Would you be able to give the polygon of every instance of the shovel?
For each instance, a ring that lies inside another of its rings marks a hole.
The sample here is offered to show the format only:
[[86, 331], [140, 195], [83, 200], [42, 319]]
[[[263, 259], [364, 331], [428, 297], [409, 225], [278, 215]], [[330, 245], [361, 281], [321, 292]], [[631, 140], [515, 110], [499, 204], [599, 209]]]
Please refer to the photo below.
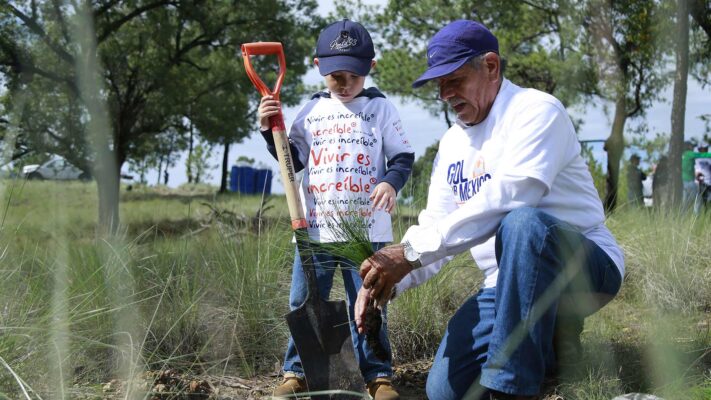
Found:
[[[270, 118], [270, 124], [272, 131], [292, 225], [307, 284], [308, 293], [303, 304], [286, 315], [286, 320], [300, 358], [308, 388], [313, 398], [329, 398], [340, 399], [362, 397], [363, 380], [356, 362], [350, 331], [350, 324], [345, 301], [327, 301], [320, 298], [317, 285], [316, 273], [313, 261], [313, 250], [310, 245], [306, 222], [295, 178], [294, 165], [286, 133], [282, 112]], [[250, 79], [261, 95], [273, 95], [277, 101], [286, 70], [286, 62], [281, 42], [259, 42], [243, 44], [241, 48], [246, 71]], [[253, 55], [276, 55], [279, 61], [280, 70], [274, 89], [270, 90], [260, 78], [252, 66], [250, 58]], [[328, 396], [324, 391], [337, 392]]]

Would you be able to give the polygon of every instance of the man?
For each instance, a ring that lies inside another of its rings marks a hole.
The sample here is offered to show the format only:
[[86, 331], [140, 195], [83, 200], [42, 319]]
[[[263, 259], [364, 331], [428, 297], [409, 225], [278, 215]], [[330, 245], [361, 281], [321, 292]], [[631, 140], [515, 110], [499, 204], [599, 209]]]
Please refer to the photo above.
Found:
[[640, 162], [640, 158], [637, 154], [633, 154], [630, 158], [627, 174], [628, 194], [628, 201], [630, 205], [638, 207], [643, 205], [644, 201], [643, 190], [643, 182], [646, 178], [646, 176], [639, 167]]
[[427, 205], [419, 217], [419, 224], [409, 228], [401, 244], [384, 247], [360, 266], [364, 282], [356, 304], [355, 319], [362, 331], [366, 303], [374, 297], [382, 305], [390, 298], [394, 285], [412, 271], [434, 272], [448, 257], [469, 250], [485, 276], [484, 287], [465, 303], [450, 320], [427, 380], [427, 395], [433, 400], [490, 397], [495, 398], [525, 398], [539, 394], [545, 373], [555, 367], [553, 341], [556, 318], [581, 319], [609, 302], [619, 290], [623, 269], [623, 255], [604, 223], [604, 211], [584, 160], [570, 119], [559, 101], [545, 93], [516, 86], [502, 76], [497, 38], [484, 26], [474, 21], [458, 20], [447, 25], [432, 38], [427, 49], [428, 70], [412, 84], [414, 88], [435, 80], [441, 98], [453, 108], [459, 120], [443, 136], [433, 167]]

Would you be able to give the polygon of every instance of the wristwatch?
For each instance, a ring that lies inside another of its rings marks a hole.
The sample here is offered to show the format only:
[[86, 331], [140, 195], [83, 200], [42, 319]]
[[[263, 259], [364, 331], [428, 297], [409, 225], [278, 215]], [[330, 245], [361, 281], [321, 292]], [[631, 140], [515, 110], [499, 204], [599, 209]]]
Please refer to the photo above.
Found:
[[410, 241], [406, 241], [402, 243], [403, 245], [403, 251], [405, 260], [409, 263], [413, 270], [422, 267], [422, 263], [419, 259], [420, 255], [421, 254], [414, 250], [409, 242]]

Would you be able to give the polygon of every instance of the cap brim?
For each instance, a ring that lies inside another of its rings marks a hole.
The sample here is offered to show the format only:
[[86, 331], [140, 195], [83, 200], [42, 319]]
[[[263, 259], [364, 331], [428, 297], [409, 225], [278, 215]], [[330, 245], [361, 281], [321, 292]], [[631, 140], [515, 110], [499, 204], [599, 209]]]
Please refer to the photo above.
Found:
[[320, 75], [325, 76], [337, 71], [348, 71], [360, 76], [366, 76], [369, 74], [371, 67], [372, 59], [367, 59], [348, 56], [329, 56], [331, 57], [318, 58], [319, 64], [318, 64]]
[[464, 65], [471, 58], [467, 58], [450, 63], [444, 64], [431, 67], [420, 76], [412, 85], [413, 88], [418, 88], [422, 86], [429, 81], [435, 79], [448, 75], [452, 73]]

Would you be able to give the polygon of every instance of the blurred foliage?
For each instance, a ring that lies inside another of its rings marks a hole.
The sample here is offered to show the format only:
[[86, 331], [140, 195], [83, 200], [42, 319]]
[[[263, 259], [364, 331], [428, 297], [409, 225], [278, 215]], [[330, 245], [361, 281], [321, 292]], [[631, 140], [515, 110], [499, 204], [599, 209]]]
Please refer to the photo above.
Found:
[[[604, 111], [615, 114], [606, 149], [608, 153], [608, 180], [604, 191], [608, 208], [614, 209], [620, 162], [625, 146], [625, 121], [631, 117], [642, 119], [651, 104], [660, 99], [661, 90], [670, 83], [674, 52], [675, 1], [642, 2], [634, 0], [618, 1], [594, 0], [477, 1], [465, 0], [423, 0], [413, 1], [391, 0], [381, 7], [365, 5], [361, 2], [338, 1], [337, 13], [364, 22], [376, 41], [378, 64], [372, 75], [379, 87], [386, 93], [401, 96], [407, 101], [413, 101], [435, 115], [442, 115], [450, 126], [452, 121], [445, 104], [439, 102], [436, 85], [431, 83], [415, 91], [410, 85], [426, 68], [425, 49], [431, 37], [447, 23], [457, 19], [472, 19], [485, 23], [499, 39], [500, 53], [507, 62], [505, 76], [521, 86], [537, 88], [552, 94], [569, 107], [578, 103], [600, 100], [607, 102]], [[690, 0], [691, 30], [692, 76], [703, 84], [708, 84], [711, 26], [708, 0]]]
[[64, 4], [57, 1], [40, 2], [24, 0], [0, 3], [0, 69], [6, 89], [0, 100], [3, 119], [14, 134], [8, 147], [24, 144], [32, 151], [60, 154], [82, 170], [107, 171], [113, 178], [98, 179], [100, 199], [115, 196], [120, 168], [127, 160], [141, 164], [146, 156], [158, 154], [161, 161], [170, 164], [171, 155], [184, 149], [187, 126], [194, 125], [204, 139], [212, 143], [236, 142], [249, 135], [255, 124], [258, 97], [245, 73], [239, 50], [241, 43], [257, 41], [281, 41], [286, 49], [289, 72], [283, 86], [283, 104], [296, 104], [302, 92], [301, 77], [306, 71], [315, 36], [323, 22], [313, 15], [317, 3], [312, 0], [185, 1], [180, 3], [169, 0], [96, 1]]
[[500, 53], [507, 61], [506, 76], [518, 84], [543, 90], [555, 95], [566, 105], [574, 104], [594, 91], [595, 77], [593, 67], [579, 50], [578, 33], [580, 25], [575, 5], [570, 2], [551, 1], [523, 2], [514, 0], [498, 1], [468, 1], [432, 0], [410, 1], [390, 0], [382, 10], [364, 6], [359, 2], [354, 3], [340, 2], [340, 12], [355, 15], [366, 24], [376, 40], [379, 63], [373, 74], [375, 80], [386, 93], [396, 94], [422, 105], [437, 116], [446, 108], [437, 101], [437, 89], [433, 83], [415, 91], [410, 85], [426, 68], [426, 45], [434, 34], [447, 23], [457, 19], [472, 19], [484, 23], [499, 39]]

